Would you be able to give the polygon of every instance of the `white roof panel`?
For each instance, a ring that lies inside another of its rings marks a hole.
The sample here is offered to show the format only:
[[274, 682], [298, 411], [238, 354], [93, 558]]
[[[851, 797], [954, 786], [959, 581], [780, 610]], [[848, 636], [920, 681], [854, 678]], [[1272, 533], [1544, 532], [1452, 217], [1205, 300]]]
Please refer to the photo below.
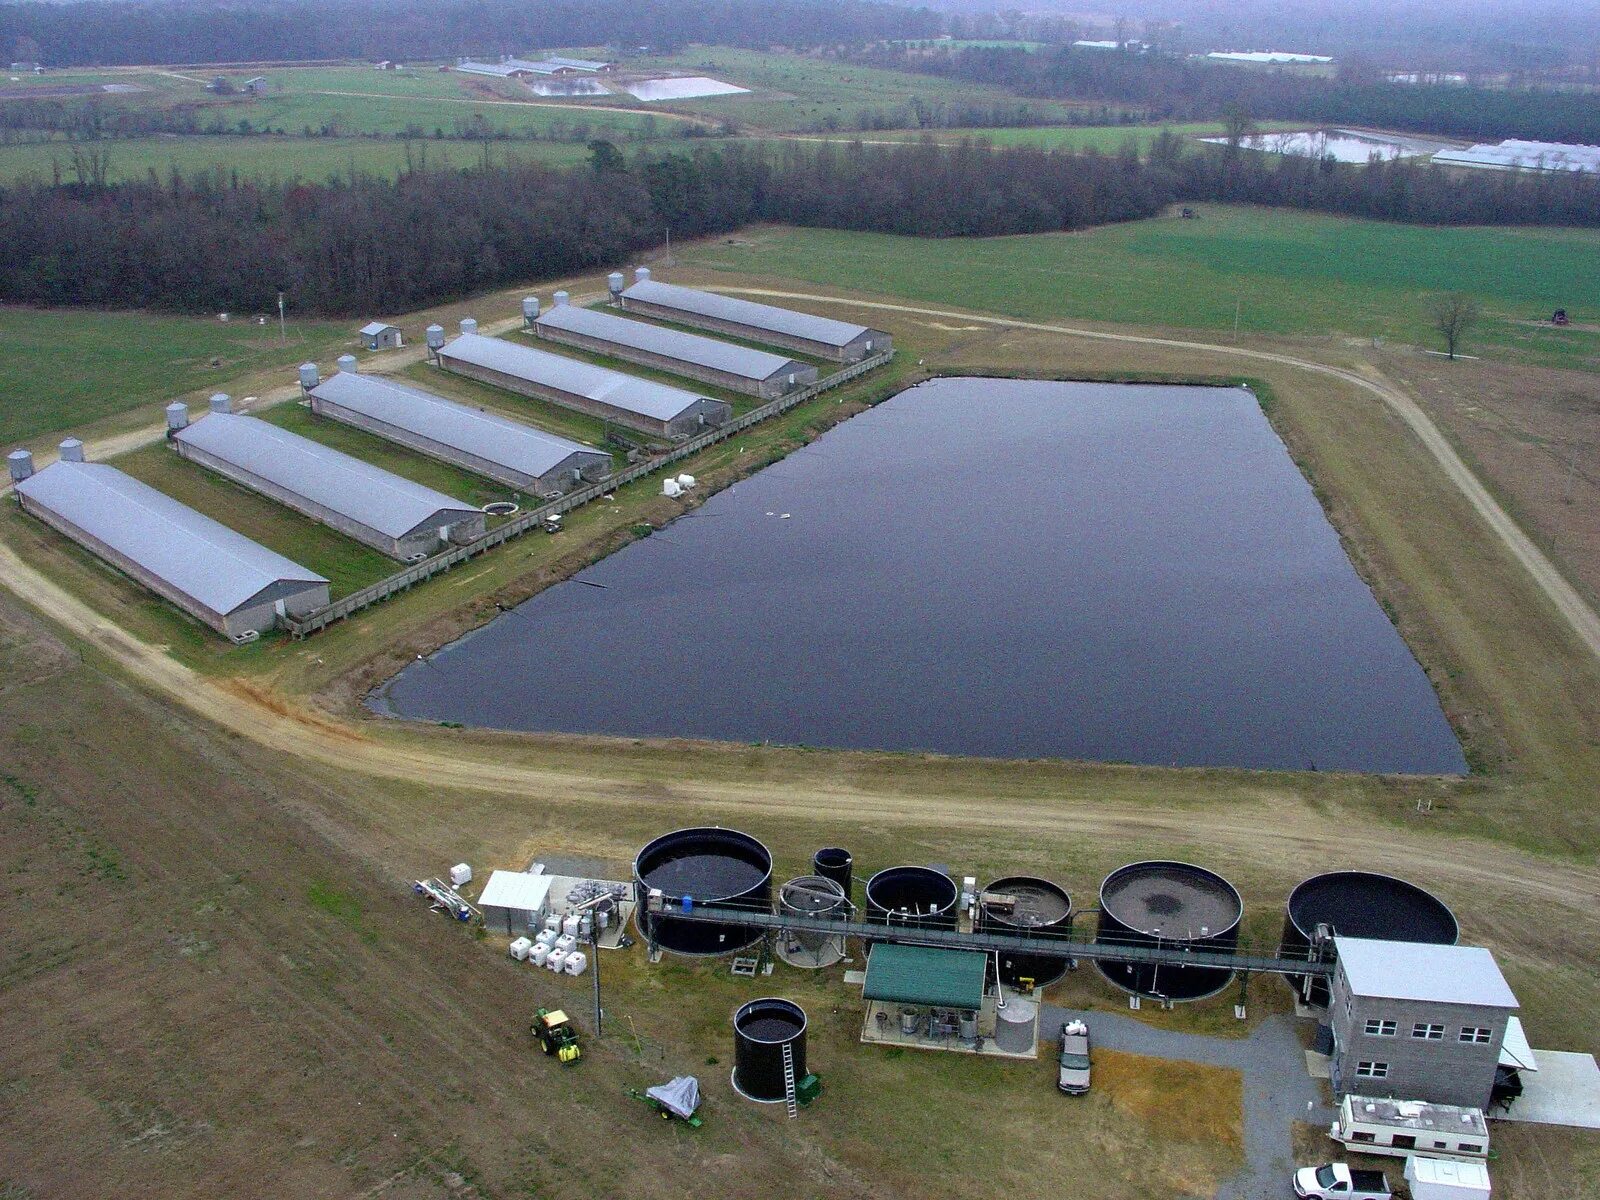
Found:
[[359, 332], [363, 335], [370, 336], [381, 334], [395, 327], [385, 323], [374, 321], [362, 327]]
[[541, 910], [545, 905], [554, 878], [546, 874], [537, 875], [505, 870], [493, 870], [477, 901], [479, 908], [494, 907], [533, 911]]
[[534, 384], [580, 396], [657, 420], [670, 421], [707, 399], [681, 389], [631, 376], [553, 353], [478, 334], [462, 335], [442, 348], [441, 357], [496, 371]]
[[53, 512], [213, 612], [227, 615], [267, 588], [283, 581], [325, 585], [328, 580], [112, 467], [102, 464], [60, 461], [16, 485], [18, 493]]
[[336, 450], [251, 416], [211, 412], [176, 434], [175, 438], [385, 535], [398, 538], [443, 515], [443, 524], [480, 514], [476, 508]]
[[610, 453], [378, 376], [338, 372], [310, 390], [312, 396], [519, 473], [537, 477], [545, 475], [576, 456], [610, 464]]
[[1371, 939], [1335, 937], [1335, 945], [1339, 967], [1349, 981], [1353, 994], [1368, 997], [1506, 1008], [1520, 1006], [1489, 950], [1479, 947], [1423, 944]]
[[827, 345], [843, 347], [869, 331], [868, 327], [713, 293], [645, 279], [622, 292], [624, 298], [655, 304], [776, 333], [808, 339]]
[[578, 307], [568, 303], [554, 306], [540, 315], [537, 324], [607, 341], [752, 380], [762, 380], [805, 366], [786, 357], [592, 309]]
[[1499, 1064], [1521, 1071], [1538, 1072], [1538, 1063], [1520, 1018], [1514, 1015], [1509, 1017], [1499, 1056]]

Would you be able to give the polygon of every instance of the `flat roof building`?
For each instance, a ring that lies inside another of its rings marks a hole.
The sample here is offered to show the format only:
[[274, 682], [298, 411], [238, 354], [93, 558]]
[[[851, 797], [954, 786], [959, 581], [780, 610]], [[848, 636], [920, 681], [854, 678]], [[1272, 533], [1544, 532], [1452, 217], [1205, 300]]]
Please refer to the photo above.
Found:
[[611, 454], [386, 378], [340, 371], [308, 391], [313, 413], [363, 430], [534, 496], [564, 492], [586, 481], [598, 481], [612, 472]]
[[523, 395], [545, 399], [572, 409], [663, 437], [687, 437], [708, 426], [720, 425], [732, 417], [732, 407], [725, 402], [530, 347], [474, 333], [464, 333], [439, 351], [439, 362], [446, 369]]
[[274, 627], [281, 615], [299, 616], [328, 604], [330, 581], [110, 466], [63, 459], [18, 481], [15, 489], [24, 511], [48, 524], [154, 592], [227, 637], [242, 641]]
[[747, 394], [770, 399], [816, 382], [818, 374], [815, 366], [779, 355], [571, 304], [559, 293], [555, 305], [536, 319], [532, 327], [540, 337], [660, 369]]
[[257, 418], [214, 411], [170, 435], [177, 453], [396, 559], [408, 561], [433, 554], [449, 544], [466, 542], [484, 534], [486, 516], [477, 508]]
[[730, 334], [842, 362], [854, 362], [869, 355], [892, 348], [892, 337], [885, 331], [796, 311], [652, 280], [648, 267], [636, 270], [636, 283], [619, 294], [624, 308], [703, 329]]

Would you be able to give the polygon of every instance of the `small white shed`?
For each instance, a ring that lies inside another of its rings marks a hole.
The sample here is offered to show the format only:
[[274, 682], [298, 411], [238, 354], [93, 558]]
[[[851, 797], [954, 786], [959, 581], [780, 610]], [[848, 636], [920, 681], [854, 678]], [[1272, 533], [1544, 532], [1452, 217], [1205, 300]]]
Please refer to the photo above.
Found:
[[403, 345], [402, 333], [398, 327], [384, 323], [375, 321], [363, 326], [359, 332], [363, 344], [368, 350], [397, 349]]
[[553, 878], [548, 875], [534, 875], [523, 872], [494, 870], [484, 887], [477, 902], [488, 930], [513, 936], [524, 934], [543, 918]]

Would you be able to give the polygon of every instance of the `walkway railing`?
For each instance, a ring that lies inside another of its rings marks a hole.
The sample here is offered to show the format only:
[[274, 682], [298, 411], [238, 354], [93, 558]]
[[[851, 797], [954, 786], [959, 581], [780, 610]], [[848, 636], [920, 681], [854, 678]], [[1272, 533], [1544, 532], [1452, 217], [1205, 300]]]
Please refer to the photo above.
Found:
[[506, 542], [542, 526], [547, 519], [580, 507], [623, 486], [691, 456], [750, 427], [793, 408], [891, 362], [893, 349], [871, 355], [812, 384], [757, 407], [737, 418], [691, 438], [660, 455], [629, 466], [597, 483], [578, 489], [521, 514], [468, 543], [443, 551], [300, 617], [285, 616], [281, 621], [297, 640], [306, 637]]

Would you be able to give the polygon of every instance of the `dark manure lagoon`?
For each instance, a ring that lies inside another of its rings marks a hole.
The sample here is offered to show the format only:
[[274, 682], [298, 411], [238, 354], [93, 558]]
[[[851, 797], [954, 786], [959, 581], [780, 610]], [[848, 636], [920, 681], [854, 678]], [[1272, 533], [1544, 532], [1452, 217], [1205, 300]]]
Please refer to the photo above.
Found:
[[1428, 679], [1349, 560], [1309, 486], [1247, 389], [1023, 381], [973, 378], [925, 382], [860, 415], [668, 525], [403, 671], [372, 697], [373, 708], [397, 716], [505, 729], [764, 742], [1018, 758], [1044, 757], [1157, 764], [1441, 774], [1465, 773], [1467, 763]]

